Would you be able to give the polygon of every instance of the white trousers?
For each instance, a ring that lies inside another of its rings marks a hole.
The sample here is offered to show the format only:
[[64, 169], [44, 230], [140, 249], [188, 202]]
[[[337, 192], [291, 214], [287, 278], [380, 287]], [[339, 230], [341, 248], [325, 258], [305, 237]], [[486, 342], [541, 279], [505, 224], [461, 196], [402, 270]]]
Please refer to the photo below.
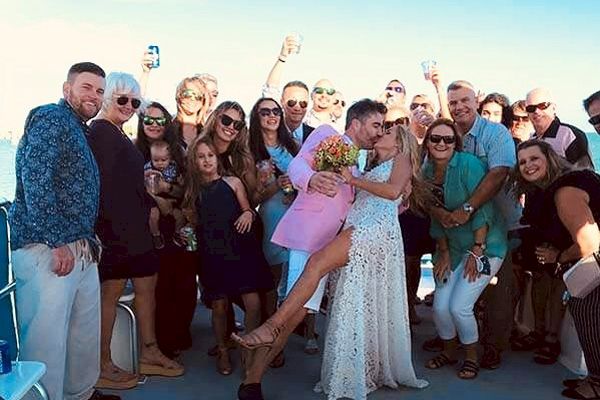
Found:
[[478, 339], [478, 328], [473, 309], [477, 300], [494, 275], [498, 272], [502, 264], [504, 258], [490, 258], [491, 275], [481, 275], [475, 282], [469, 282], [467, 278], [463, 278], [465, 257], [456, 269], [449, 274], [445, 283], [440, 282], [436, 284], [433, 308], [433, 318], [439, 336], [444, 340], [449, 340], [455, 338], [457, 334], [461, 343], [466, 345], [476, 343]]
[[20, 345], [20, 360], [39, 360], [46, 364], [47, 370], [41, 381], [47, 390], [51, 400], [86, 400], [91, 396], [100, 373], [100, 289], [97, 264], [84, 257], [81, 247], [72, 242], [69, 246], [75, 258], [75, 266], [67, 276], [59, 277], [52, 271], [53, 263], [51, 250], [48, 246], [40, 244], [30, 245], [12, 252], [12, 263], [17, 285], [16, 292], [16, 306]]
[[[289, 252], [289, 260], [287, 280], [287, 290], [286, 297], [290, 293], [294, 285], [302, 273], [311, 255], [312, 254], [305, 251], [290, 249]], [[315, 313], [319, 311], [321, 303], [325, 291], [328, 274], [320, 279], [320, 281], [316, 290], [312, 296], [307, 302], [304, 307]]]

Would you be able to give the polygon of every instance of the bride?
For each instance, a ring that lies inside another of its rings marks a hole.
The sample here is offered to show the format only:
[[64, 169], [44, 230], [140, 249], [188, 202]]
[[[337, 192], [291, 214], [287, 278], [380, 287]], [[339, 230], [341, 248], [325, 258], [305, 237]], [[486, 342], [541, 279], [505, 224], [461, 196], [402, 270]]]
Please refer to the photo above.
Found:
[[396, 388], [400, 385], [422, 388], [429, 384], [425, 381], [416, 378], [412, 364], [402, 238], [397, 216], [402, 193], [412, 184], [411, 200], [424, 199], [426, 190], [417, 178], [418, 158], [412, 136], [399, 126], [386, 131], [375, 147], [378, 164], [361, 178], [356, 178], [347, 170], [341, 171], [345, 181], [359, 190], [342, 232], [326, 247], [312, 255], [302, 275], [278, 311], [257, 329], [243, 336], [231, 335], [239, 344], [248, 349], [273, 346], [283, 328], [314, 292], [321, 277], [333, 270], [341, 267], [334, 290], [326, 336], [320, 384], [316, 388], [328, 394], [328, 399], [347, 397], [354, 399], [365, 399], [368, 393], [382, 386]]

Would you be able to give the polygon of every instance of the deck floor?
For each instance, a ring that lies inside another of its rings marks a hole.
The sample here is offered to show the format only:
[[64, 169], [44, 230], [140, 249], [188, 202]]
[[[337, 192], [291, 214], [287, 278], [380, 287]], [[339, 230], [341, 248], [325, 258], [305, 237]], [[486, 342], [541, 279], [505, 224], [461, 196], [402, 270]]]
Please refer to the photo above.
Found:
[[[493, 371], [482, 370], [475, 381], [465, 381], [457, 378], [455, 367], [447, 367], [433, 371], [422, 367], [431, 354], [421, 350], [422, 341], [433, 336], [435, 331], [431, 319], [431, 308], [422, 305], [417, 308], [424, 321], [413, 329], [413, 358], [418, 377], [429, 380], [430, 387], [420, 390], [403, 388], [399, 390], [380, 389], [370, 395], [369, 400], [413, 399], [418, 400], [433, 399], [437, 400], [461, 398], [470, 399], [503, 400], [561, 399], [561, 380], [574, 375], [558, 363], [552, 366], [543, 366], [534, 363], [530, 353], [509, 352], [505, 354], [500, 369]], [[145, 383], [132, 390], [116, 392], [125, 400], [171, 399], [176, 400], [192, 399], [235, 400], [240, 378], [239, 351], [235, 349], [232, 354], [235, 370], [231, 376], [221, 376], [215, 369], [214, 358], [207, 356], [206, 351], [214, 342], [210, 325], [210, 314], [204, 307], [199, 306], [192, 326], [193, 348], [182, 355], [182, 361], [186, 368], [186, 374], [178, 378], [149, 377]], [[304, 341], [294, 334], [286, 350], [286, 365], [282, 368], [268, 372], [263, 382], [263, 394], [267, 400], [296, 400], [325, 399], [324, 395], [313, 392], [313, 386], [318, 381], [320, 372], [320, 355], [310, 356], [302, 352]], [[317, 324], [322, 329], [324, 317], [320, 316]]]

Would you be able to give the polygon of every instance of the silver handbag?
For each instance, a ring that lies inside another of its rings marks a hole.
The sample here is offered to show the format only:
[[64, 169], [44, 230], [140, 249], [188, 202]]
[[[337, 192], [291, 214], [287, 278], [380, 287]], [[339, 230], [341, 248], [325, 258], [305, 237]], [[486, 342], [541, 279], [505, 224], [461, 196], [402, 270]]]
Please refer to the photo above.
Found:
[[563, 279], [569, 292], [572, 297], [581, 298], [585, 297], [600, 285], [600, 257], [598, 253], [593, 254], [581, 259], [563, 274]]

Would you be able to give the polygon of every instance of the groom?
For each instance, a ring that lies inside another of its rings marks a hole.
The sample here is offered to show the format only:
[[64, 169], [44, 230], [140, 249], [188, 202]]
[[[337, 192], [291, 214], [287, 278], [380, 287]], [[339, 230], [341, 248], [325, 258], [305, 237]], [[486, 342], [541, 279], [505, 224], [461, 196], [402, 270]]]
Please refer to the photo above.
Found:
[[[279, 223], [272, 237], [272, 242], [290, 249], [288, 281], [288, 293], [301, 274], [311, 254], [326, 246], [335, 237], [342, 227], [354, 199], [353, 189], [347, 184], [341, 183], [342, 179], [338, 174], [326, 171], [317, 172], [313, 168], [314, 155], [319, 144], [328, 137], [339, 134], [330, 125], [320, 125], [307, 139], [298, 154], [289, 165], [288, 174], [299, 194]], [[309, 310], [318, 311], [325, 288], [327, 278], [323, 276], [315, 293], [284, 329], [271, 349], [257, 349], [250, 360], [245, 379], [238, 392], [238, 399], [243, 400], [262, 400], [262, 396], [260, 382], [268, 364], [283, 348], [291, 332], [304, 318]], [[370, 99], [364, 99], [355, 103], [348, 109], [344, 139], [362, 149], [372, 149], [374, 145], [383, 134], [383, 122], [386, 111], [385, 106]]]

